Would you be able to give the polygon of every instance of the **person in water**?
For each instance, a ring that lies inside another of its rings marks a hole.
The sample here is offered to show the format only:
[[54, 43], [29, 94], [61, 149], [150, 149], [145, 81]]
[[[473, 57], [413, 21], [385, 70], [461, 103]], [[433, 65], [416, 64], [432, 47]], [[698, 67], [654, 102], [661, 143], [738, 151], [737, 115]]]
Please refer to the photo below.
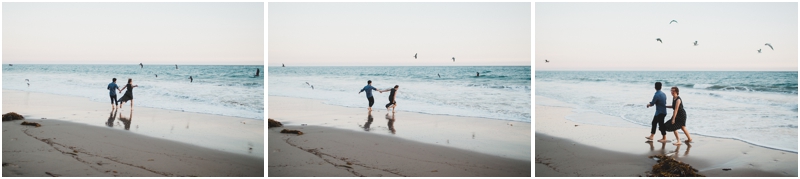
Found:
[[666, 132], [663, 128], [664, 124], [664, 120], [667, 114], [666, 111], [666, 96], [661, 90], [662, 86], [662, 82], [655, 82], [655, 89], [656, 91], [651, 102], [647, 104], [648, 108], [655, 105], [656, 107], [656, 111], [654, 115], [653, 119], [651, 123], [651, 136], [647, 137], [648, 141], [653, 140], [655, 134], [657, 126], [658, 127], [663, 138], [658, 142], [666, 142]]
[[133, 107], [133, 96], [132, 92], [134, 87], [138, 87], [138, 85], [134, 85], [132, 84], [132, 80], [130, 77], [128, 80], [128, 83], [121, 89], [118, 91], [121, 92], [126, 89], [128, 90], [124, 93], [124, 95], [117, 101], [121, 102], [119, 104], [119, 108], [126, 102], [130, 100], [131, 108]]
[[190, 83], [193, 82], [193, 79], [191, 75], [189, 78], [190, 79]]
[[389, 107], [392, 107], [392, 112], [395, 112], [396, 104], [395, 95], [397, 91], [398, 89], [399, 91], [399, 85], [395, 85], [394, 88], [389, 89], [381, 91], [379, 92], [383, 92], [390, 91], [389, 99], [389, 103], [384, 106], [387, 108], [387, 112], [389, 109]]
[[260, 72], [260, 70], [258, 67], [257, 70], [255, 77], [258, 77]]
[[373, 89], [375, 91], [380, 91], [376, 88], [372, 86], [371, 85], [371, 80], [368, 80], [368, 85], [364, 86], [360, 91], [359, 94], [366, 91], [366, 96], [368, 100], [369, 104], [368, 110], [371, 111], [372, 111], [371, 107], [372, 107], [374, 103], [374, 99], [372, 93]]
[[114, 110], [118, 103], [117, 98], [116, 92], [114, 92], [116, 88], [116, 90], [120, 90], [117, 84], [116, 83], [116, 78], [112, 78], [112, 82], [108, 84], [107, 89], [109, 90], [110, 100], [111, 98], [112, 110], [113, 108]]

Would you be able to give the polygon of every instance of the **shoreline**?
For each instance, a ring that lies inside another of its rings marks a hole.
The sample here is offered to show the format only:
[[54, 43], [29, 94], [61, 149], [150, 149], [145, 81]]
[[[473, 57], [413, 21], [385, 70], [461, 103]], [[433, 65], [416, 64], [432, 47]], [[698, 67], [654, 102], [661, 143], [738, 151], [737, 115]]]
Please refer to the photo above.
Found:
[[[578, 171], [581, 176], [600, 176], [604, 175], [625, 176], [637, 176], [629, 173], [610, 171], [587, 171], [575, 166], [577, 160], [581, 162], [604, 164], [603, 155], [609, 152], [616, 152], [628, 159], [623, 163], [643, 165], [649, 168], [657, 162], [645, 157], [652, 155], [663, 154], [673, 156], [678, 160], [691, 165], [699, 170], [699, 173], [709, 176], [797, 176], [797, 153], [765, 148], [736, 140], [693, 135], [693, 143], [678, 145], [672, 145], [675, 139], [672, 133], [667, 134], [668, 143], [652, 142], [646, 144], [644, 137], [649, 136], [649, 129], [641, 127], [614, 127], [577, 123], [566, 119], [566, 117], [575, 114], [572, 108], [536, 105], [536, 137], [537, 143], [574, 143], [574, 147], [568, 147], [563, 150], [558, 150], [545, 146], [536, 149], [537, 165], [537, 172], [544, 163], [540, 158], [547, 158], [550, 165], [555, 166], [562, 172], [548, 172], [543, 171], [541, 176], [574, 176]], [[588, 155], [570, 153], [570, 151], [591, 151]], [[649, 164], [642, 164], [640, 160], [649, 160]], [[723, 171], [722, 168], [731, 168], [731, 171]], [[681, 134], [681, 140], [685, 140], [685, 136]], [[617, 167], [620, 171], [623, 167]], [[586, 148], [595, 148], [591, 150]]]
[[[338, 128], [308, 125], [310, 126], [294, 126], [274, 127], [268, 130], [269, 144], [269, 177], [306, 177], [313, 176], [342, 177], [363, 176], [374, 177], [378, 176], [393, 177], [426, 176], [430, 177], [443, 176], [484, 176], [504, 176], [531, 177], [531, 161], [512, 159], [444, 146], [423, 143], [385, 135], [380, 135]], [[302, 135], [279, 133], [283, 129], [298, 130], [303, 131]]]
[[392, 113], [376, 105], [371, 113], [366, 108], [353, 108], [324, 104], [319, 100], [277, 96], [267, 96], [270, 105], [268, 118], [274, 119], [283, 123], [285, 127], [290, 126], [294, 127], [301, 126], [322, 126], [377, 135], [389, 136], [433, 145], [444, 146], [514, 159], [531, 161], [531, 123], [496, 120], [483, 118], [434, 115], [403, 111], [402, 106]]
[[112, 110], [110, 104], [91, 101], [87, 98], [10, 90], [3, 90], [3, 113], [14, 112], [22, 115], [27, 119], [38, 120], [42, 119], [71, 122], [90, 125], [96, 127], [114, 129], [118, 132], [144, 136], [189, 144], [211, 149], [245, 155], [257, 158], [264, 159], [264, 121], [253, 119], [197, 113], [176, 111], [136, 106], [131, 109], [130, 103], [126, 103], [121, 109]]

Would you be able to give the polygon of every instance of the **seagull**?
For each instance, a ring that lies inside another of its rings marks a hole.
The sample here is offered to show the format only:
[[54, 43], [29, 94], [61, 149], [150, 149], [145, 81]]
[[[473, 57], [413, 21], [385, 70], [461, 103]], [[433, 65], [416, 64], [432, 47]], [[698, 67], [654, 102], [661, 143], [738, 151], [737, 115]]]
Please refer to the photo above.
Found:
[[314, 89], [313, 85], [311, 85], [312, 91]]
[[190, 83], [193, 82], [193, 79], [191, 75], [189, 78], [190, 79]]
[[698, 45], [698, 41], [695, 41], [694, 44], [694, 46], [697, 46]]
[[546, 63], [550, 63], [549, 62], [546, 58], [545, 62], [546, 60]]
[[761, 49], [757, 50], [759, 52], [757, 53], [761, 53]]
[[659, 38], [656, 39], [656, 40], [662, 43], [664, 42]]
[[177, 63], [175, 66], [177, 70], [178, 68]]
[[453, 56], [453, 59], [452, 57], [454, 63], [455, 59]]
[[765, 43], [766, 46], [769, 46], [773, 51], [774, 49], [770, 43]]
[[416, 60], [417, 58], [417, 54], [416, 52], [414, 57], [415, 57]]
[[282, 63], [282, 67], [285, 67], [285, 64]]
[[437, 73], [437, 75], [440, 79], [442, 77]]
[[143, 69], [143, 64], [142, 63], [139, 64], [141, 69], [142, 67]]
[[678, 23], [676, 20], [672, 20], [671, 22], [670, 20], [670, 24], [673, 22]]
[[25, 79], [26, 82], [29, 82], [29, 79]]
[[307, 85], [311, 85], [307, 82], [306, 83]]
[[155, 75], [156, 79], [158, 77], [156, 73]]

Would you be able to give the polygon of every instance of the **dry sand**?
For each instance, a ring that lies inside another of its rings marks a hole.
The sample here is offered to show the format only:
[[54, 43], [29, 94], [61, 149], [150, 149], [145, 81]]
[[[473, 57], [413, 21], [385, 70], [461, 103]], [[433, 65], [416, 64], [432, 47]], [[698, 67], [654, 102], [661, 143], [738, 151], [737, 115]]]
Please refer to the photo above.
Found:
[[[287, 126], [270, 128], [268, 132], [269, 142], [268, 149], [269, 166], [268, 177], [307, 176], [346, 177], [351, 176], [388, 176], [392, 177], [421, 176], [519, 176], [524, 177], [531, 176], [531, 162], [506, 158], [443, 146], [420, 143], [390, 136], [372, 134], [356, 131], [316, 126]], [[303, 131], [303, 135], [278, 133], [284, 128]]]
[[[572, 109], [563, 107], [552, 107], [536, 105], [535, 110], [536, 146], [535, 150], [536, 176], [635, 176], [644, 175], [656, 162], [646, 157], [657, 154], [667, 154], [698, 169], [700, 173], [709, 176], [798, 176], [797, 159], [797, 153], [769, 149], [748, 144], [737, 140], [716, 138], [694, 135], [692, 143], [678, 146], [668, 143], [652, 142], [648, 143], [644, 137], [649, 136], [650, 129], [645, 127], [614, 127], [591, 125], [577, 123], [567, 120], [565, 116], [573, 114]], [[668, 139], [675, 140], [673, 133], [668, 133]], [[731, 171], [723, 171], [722, 168], [731, 168]], [[601, 117], [596, 120], [606, 120]], [[656, 138], [661, 137], [657, 132]], [[686, 137], [681, 133], [681, 137]]]

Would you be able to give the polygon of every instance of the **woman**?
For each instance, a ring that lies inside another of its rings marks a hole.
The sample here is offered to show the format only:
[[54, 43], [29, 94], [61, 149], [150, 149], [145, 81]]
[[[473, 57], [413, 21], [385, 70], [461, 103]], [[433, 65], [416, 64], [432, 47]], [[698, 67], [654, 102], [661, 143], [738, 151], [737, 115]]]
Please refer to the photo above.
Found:
[[389, 103], [384, 106], [387, 108], [387, 112], [389, 109], [389, 107], [392, 107], [392, 112], [396, 112], [394, 110], [396, 106], [396, 104], [395, 95], [398, 89], [399, 89], [399, 85], [395, 85], [394, 88], [389, 89], [380, 91], [381, 93], [383, 92], [390, 91], [389, 102]]
[[132, 91], [134, 87], [138, 87], [138, 85], [132, 85], [132, 79], [130, 78], [129, 77], [128, 82], [121, 90], [120, 88], [119, 92], [127, 88], [127, 90], [123, 96], [118, 100], [120, 103], [118, 108], [122, 108], [121, 107], [126, 101], [130, 100], [131, 102], [131, 109], [133, 105], [133, 98]]
[[673, 101], [672, 106], [666, 106], [666, 108], [671, 108], [674, 110], [673, 115], [670, 121], [666, 122], [662, 129], [665, 131], [673, 131], [676, 137], [676, 143], [672, 143], [675, 145], [681, 145], [679, 135], [677, 130], [681, 128], [687, 137], [686, 142], [691, 142], [692, 140], [688, 131], [685, 126], [686, 118], [686, 114], [682, 100], [679, 96], [679, 91], [678, 87], [671, 87], [671, 93], [673, 97]]

